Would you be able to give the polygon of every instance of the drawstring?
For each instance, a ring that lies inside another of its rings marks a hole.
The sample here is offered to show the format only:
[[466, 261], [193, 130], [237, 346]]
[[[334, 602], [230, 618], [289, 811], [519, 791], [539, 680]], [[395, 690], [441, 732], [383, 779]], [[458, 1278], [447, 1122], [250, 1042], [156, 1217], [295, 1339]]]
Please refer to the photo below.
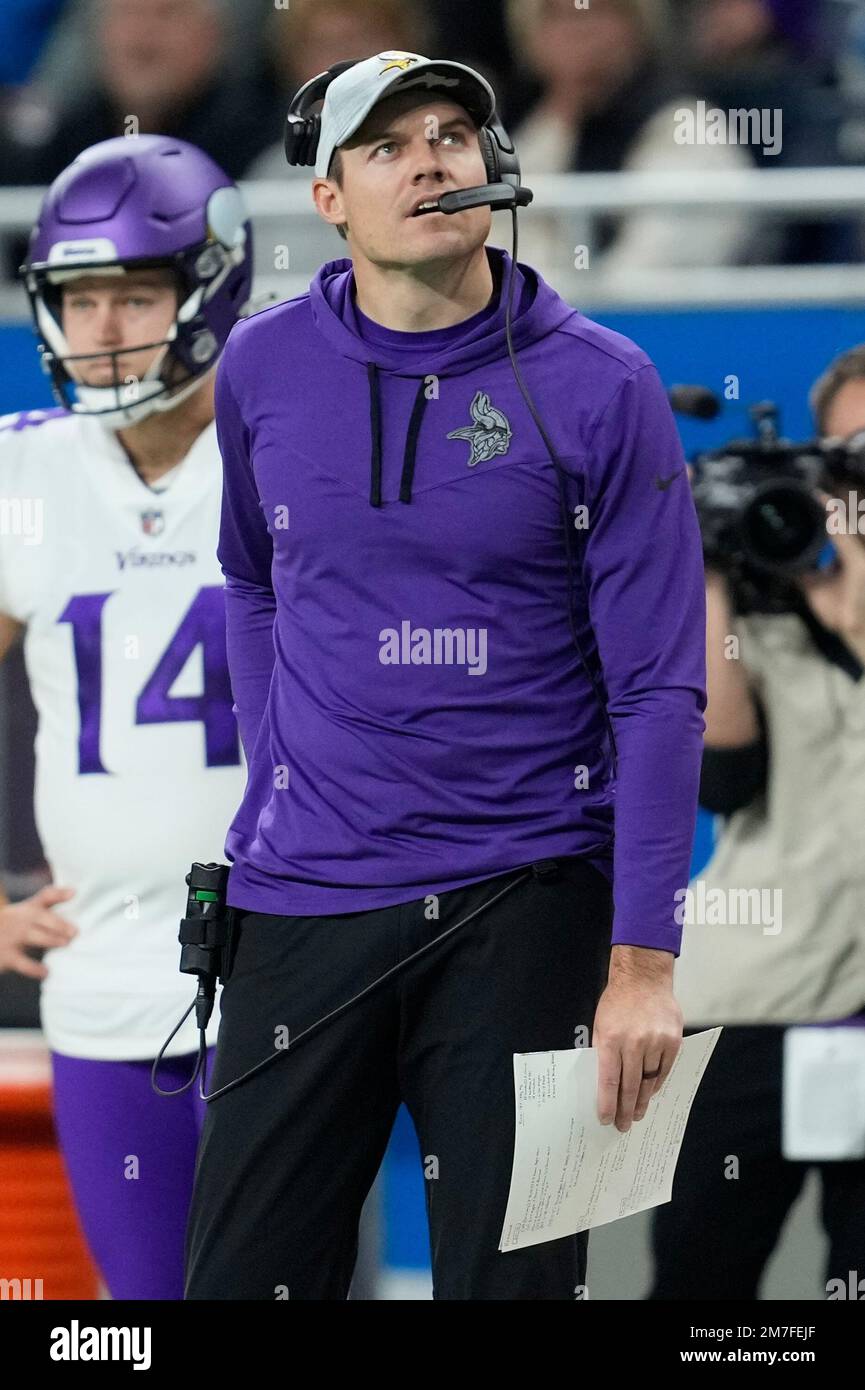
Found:
[[411, 490], [415, 467], [417, 443], [428, 398], [425, 390], [426, 378], [421, 378], [411, 415], [404, 453], [403, 467], [400, 484], [399, 501], [406, 503], [411, 502]]
[[371, 430], [372, 440], [370, 506], [381, 507], [381, 478], [382, 468], [381, 445], [381, 414], [376, 363], [370, 362], [367, 368], [370, 393]]
[[[381, 407], [377, 365], [371, 361], [367, 366], [370, 395], [371, 446], [370, 480], [370, 506], [380, 507], [382, 503]], [[426, 377], [422, 377], [419, 382], [407, 433], [400, 484], [399, 500], [405, 503], [411, 503], [411, 491], [415, 468], [417, 445], [428, 398], [425, 391]]]

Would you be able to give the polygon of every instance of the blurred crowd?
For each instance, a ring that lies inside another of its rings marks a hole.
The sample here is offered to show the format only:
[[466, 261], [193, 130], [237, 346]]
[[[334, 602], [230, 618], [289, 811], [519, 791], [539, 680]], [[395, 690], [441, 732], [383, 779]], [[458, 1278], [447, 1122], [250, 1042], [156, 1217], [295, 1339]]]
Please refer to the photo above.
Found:
[[[770, 168], [862, 163], [865, 158], [865, 3], [861, 0], [472, 0], [266, 0], [5, 0], [0, 15], [0, 185], [46, 185], [86, 146], [111, 135], [160, 132], [186, 139], [209, 151], [235, 178], [290, 177], [280, 146], [286, 104], [299, 85], [334, 62], [398, 47], [464, 61], [484, 71], [497, 90], [501, 114], [518, 143], [525, 175], [574, 171]], [[848, 261], [862, 257], [862, 227], [857, 220], [769, 228], [731, 209], [673, 217], [653, 212], [601, 222], [592, 245], [614, 265], [631, 266]], [[673, 113], [701, 101], [724, 110], [756, 108], [783, 112], [783, 140], [773, 153], [761, 145], [675, 143]], [[536, 209], [531, 250], [540, 263], [554, 255]]]

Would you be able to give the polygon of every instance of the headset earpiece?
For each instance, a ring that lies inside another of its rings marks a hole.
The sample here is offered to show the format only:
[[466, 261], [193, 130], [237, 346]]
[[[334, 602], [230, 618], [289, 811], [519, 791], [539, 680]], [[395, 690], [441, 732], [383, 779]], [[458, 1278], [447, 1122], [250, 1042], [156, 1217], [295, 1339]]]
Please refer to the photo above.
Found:
[[490, 183], [515, 180], [518, 187], [521, 179], [521, 169], [513, 142], [504, 127], [496, 109], [489, 118], [482, 131], [482, 145]]
[[479, 129], [479, 143], [485, 166], [488, 183], [496, 183], [500, 181], [495, 143], [489, 127], [485, 125]]
[[321, 118], [319, 113], [313, 113], [305, 118], [302, 149], [303, 155], [303, 164], [310, 166], [314, 166], [316, 159], [321, 127]]
[[289, 164], [293, 166], [305, 166], [309, 163], [308, 154], [313, 117], [302, 117], [293, 112], [289, 112], [286, 118], [284, 145], [286, 157]]
[[321, 116], [311, 108], [324, 99], [330, 83], [361, 60], [348, 60], [336, 64], [303, 85], [294, 96], [287, 114], [284, 138], [284, 148], [287, 161], [291, 166], [315, 166], [321, 127]]

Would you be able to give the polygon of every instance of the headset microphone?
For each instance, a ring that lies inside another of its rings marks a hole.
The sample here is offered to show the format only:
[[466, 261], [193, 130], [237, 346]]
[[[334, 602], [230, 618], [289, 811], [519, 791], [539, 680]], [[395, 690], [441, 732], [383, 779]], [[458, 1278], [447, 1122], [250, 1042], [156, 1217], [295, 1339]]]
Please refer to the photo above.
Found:
[[488, 205], [495, 211], [527, 206], [533, 201], [533, 192], [525, 186], [515, 186], [507, 182], [502, 181], [476, 187], [451, 191], [442, 195], [434, 207], [422, 209], [419, 215], [425, 215], [430, 212], [437, 212], [451, 214]]

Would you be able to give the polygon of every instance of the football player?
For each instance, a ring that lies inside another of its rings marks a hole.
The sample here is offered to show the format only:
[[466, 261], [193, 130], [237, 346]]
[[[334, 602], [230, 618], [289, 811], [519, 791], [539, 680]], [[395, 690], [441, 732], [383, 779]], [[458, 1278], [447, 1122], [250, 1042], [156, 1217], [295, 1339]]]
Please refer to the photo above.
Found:
[[[182, 1299], [184, 1232], [203, 1106], [194, 1086], [168, 1101], [151, 1089], [152, 1061], [192, 998], [191, 981], [179, 973], [178, 923], [185, 901], [184, 877], [193, 860], [221, 859], [225, 832], [242, 794], [244, 777], [226, 656], [222, 574], [216, 556], [221, 494], [221, 465], [213, 420], [213, 373], [227, 336], [249, 301], [252, 231], [237, 187], [207, 155], [178, 139], [147, 135], [107, 140], [84, 151], [48, 189], [22, 268], [43, 356], [60, 406], [0, 418], [0, 493], [7, 522], [0, 540], [0, 658], [23, 632], [26, 669], [37, 713], [35, 817], [53, 882], [22, 903], [0, 905], [0, 967], [41, 980], [41, 1021], [51, 1052], [57, 1132], [84, 1232], [113, 1298]], [[167, 1048], [158, 1084], [178, 1091], [194, 1068], [195, 1022], [189, 1017]], [[215, 1011], [205, 1036], [212, 1049], [219, 1018]], [[45, 948], [44, 964], [31, 957], [31, 948]]]

